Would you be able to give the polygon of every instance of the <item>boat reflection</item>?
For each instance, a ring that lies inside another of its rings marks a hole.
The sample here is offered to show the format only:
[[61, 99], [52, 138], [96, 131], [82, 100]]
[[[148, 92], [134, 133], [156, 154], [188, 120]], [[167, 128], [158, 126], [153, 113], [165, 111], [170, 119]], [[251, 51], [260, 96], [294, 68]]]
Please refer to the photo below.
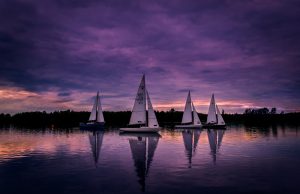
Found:
[[119, 135], [130, 137], [128, 138], [129, 142], [132, 156], [134, 163], [135, 168], [138, 178], [138, 182], [140, 185], [143, 192], [145, 191], [146, 182], [146, 178], [148, 175], [151, 164], [153, 160], [155, 150], [156, 150], [159, 141], [160, 135], [157, 133], [123, 133]]
[[200, 137], [201, 131], [202, 130], [195, 130], [189, 129], [191, 130], [186, 129], [182, 131], [182, 134], [185, 148], [187, 157], [189, 162], [189, 166], [187, 167], [191, 168], [192, 164], [192, 158], [195, 154], [196, 148]]
[[216, 159], [217, 151], [220, 149], [222, 141], [225, 131], [226, 130], [218, 129], [207, 129], [207, 131], [208, 139], [214, 163], [216, 162]]
[[89, 140], [93, 157], [95, 166], [97, 167], [100, 153], [103, 140], [104, 132], [105, 131], [94, 131], [89, 133]]

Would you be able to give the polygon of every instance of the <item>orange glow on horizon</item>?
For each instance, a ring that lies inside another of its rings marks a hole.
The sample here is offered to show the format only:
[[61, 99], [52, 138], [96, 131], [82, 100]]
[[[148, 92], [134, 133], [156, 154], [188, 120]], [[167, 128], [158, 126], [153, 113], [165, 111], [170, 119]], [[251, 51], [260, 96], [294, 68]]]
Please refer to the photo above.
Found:
[[[90, 111], [93, 105], [92, 98], [95, 96], [96, 92], [83, 92], [79, 90], [70, 90], [68, 96], [59, 96], [59, 90], [54, 87], [51, 91], [43, 92], [32, 92], [21, 88], [13, 87], [0, 88], [0, 95], [1, 113], [13, 113], [30, 111], [46, 111], [48, 112], [68, 109], [76, 111]], [[102, 106], [104, 111], [131, 111], [133, 103], [133, 99], [130, 97], [119, 97], [117, 93], [101, 92], [102, 100]], [[226, 113], [231, 113], [242, 112], [247, 108], [262, 108], [254, 103], [246, 100], [228, 100], [216, 99], [220, 109], [224, 109]], [[156, 111], [167, 111], [173, 108], [177, 111], [183, 111], [185, 104], [185, 98], [180, 100], [169, 100], [157, 101], [153, 100], [153, 105]], [[197, 99], [193, 101], [196, 108], [199, 113], [207, 113], [208, 108], [210, 101], [210, 99], [201, 100]], [[278, 111], [281, 108], [277, 107]]]

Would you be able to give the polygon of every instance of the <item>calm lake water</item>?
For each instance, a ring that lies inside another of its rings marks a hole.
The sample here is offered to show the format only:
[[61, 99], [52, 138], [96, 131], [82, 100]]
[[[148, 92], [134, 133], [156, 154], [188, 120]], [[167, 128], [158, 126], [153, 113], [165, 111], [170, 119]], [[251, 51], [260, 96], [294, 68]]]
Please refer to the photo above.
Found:
[[50, 193], [69, 193], [73, 194], [82, 193], [96, 194], [105, 193], [207, 193], [299, 193], [300, 171], [300, 131], [295, 127], [284, 127], [280, 126], [268, 127], [256, 127], [230, 126], [226, 131], [220, 130], [171, 130], [165, 129], [160, 132], [160, 136], [150, 135], [120, 135], [118, 130], [109, 130], [97, 133], [84, 132], [79, 130], [28, 130], [4, 129], [0, 130], [0, 194], [21, 193], [39, 194]]

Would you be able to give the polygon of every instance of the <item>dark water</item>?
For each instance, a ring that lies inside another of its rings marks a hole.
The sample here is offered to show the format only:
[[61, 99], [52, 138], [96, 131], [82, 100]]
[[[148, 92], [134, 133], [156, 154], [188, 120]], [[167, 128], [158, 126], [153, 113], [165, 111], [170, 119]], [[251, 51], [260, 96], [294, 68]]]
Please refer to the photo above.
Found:
[[161, 136], [147, 135], [142, 136], [136, 135], [120, 136], [118, 130], [111, 130], [94, 134], [77, 130], [68, 131], [48, 130], [41, 131], [17, 130], [0, 130], [0, 194], [21, 193], [70, 193], [74, 194], [81, 193], [169, 193], [293, 193], [299, 193], [300, 175], [300, 133], [296, 127], [268, 127], [262, 128], [238, 126], [231, 126], [226, 131], [216, 130], [185, 131], [181, 130], [174, 131], [165, 129], [160, 132]]

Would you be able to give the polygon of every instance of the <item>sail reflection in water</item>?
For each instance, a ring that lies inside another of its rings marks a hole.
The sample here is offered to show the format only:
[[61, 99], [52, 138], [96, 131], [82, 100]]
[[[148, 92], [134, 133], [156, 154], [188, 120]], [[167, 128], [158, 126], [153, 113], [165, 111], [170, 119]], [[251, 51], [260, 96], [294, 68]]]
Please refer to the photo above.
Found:
[[95, 166], [97, 167], [100, 153], [103, 140], [104, 132], [105, 131], [94, 131], [90, 133], [89, 134], [89, 139], [92, 153], [94, 161]]
[[182, 134], [185, 148], [187, 157], [188, 157], [189, 164], [189, 168], [191, 168], [192, 162], [192, 158], [195, 154], [197, 145], [200, 137], [201, 131], [202, 130], [186, 130], [182, 131]]
[[211, 151], [211, 153], [213, 157], [213, 161], [216, 162], [216, 159], [217, 151], [220, 149], [222, 141], [225, 131], [225, 130], [212, 129], [208, 129], [207, 131], [208, 139]]
[[129, 142], [133, 160], [134, 160], [134, 164], [136, 172], [138, 177], [138, 181], [141, 186], [141, 191], [145, 191], [146, 178], [148, 175], [149, 170], [154, 156], [154, 153], [157, 147], [159, 141], [160, 135], [156, 133], [154, 134], [121, 134], [124, 135], [129, 136]]

